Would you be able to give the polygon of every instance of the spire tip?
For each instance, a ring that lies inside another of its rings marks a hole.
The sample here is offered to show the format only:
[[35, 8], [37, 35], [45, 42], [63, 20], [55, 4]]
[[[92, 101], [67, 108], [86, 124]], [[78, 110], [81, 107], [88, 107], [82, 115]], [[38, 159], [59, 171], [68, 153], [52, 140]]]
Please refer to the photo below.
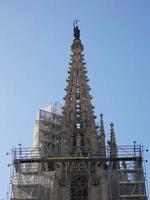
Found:
[[103, 113], [102, 114], [101, 112], [100, 117], [103, 118]]
[[111, 129], [112, 128], [114, 128], [114, 125], [112, 121], [110, 124]]

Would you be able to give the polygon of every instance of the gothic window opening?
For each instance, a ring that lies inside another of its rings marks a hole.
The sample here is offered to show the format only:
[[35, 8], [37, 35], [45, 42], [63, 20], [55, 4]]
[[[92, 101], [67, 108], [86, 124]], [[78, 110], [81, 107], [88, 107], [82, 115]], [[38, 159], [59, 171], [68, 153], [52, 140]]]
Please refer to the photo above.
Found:
[[80, 123], [76, 123], [76, 128], [79, 129], [80, 129]]

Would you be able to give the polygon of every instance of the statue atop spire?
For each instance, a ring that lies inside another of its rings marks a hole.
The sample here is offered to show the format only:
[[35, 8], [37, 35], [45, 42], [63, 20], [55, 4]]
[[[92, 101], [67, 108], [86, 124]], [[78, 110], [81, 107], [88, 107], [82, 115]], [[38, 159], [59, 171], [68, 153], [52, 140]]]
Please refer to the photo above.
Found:
[[74, 30], [74, 34], [72, 35], [74, 35], [74, 39], [79, 40], [80, 40], [80, 31], [77, 25], [78, 22], [80, 22], [76, 19], [73, 23]]

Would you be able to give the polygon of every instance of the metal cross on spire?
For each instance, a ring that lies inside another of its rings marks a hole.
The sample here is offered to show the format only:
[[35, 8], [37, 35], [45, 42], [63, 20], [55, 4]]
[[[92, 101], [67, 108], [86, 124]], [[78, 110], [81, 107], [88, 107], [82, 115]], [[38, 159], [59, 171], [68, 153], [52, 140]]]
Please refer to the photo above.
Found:
[[73, 27], [77, 27], [78, 23], [79, 22], [81, 22], [77, 19], [76, 18], [73, 22]]

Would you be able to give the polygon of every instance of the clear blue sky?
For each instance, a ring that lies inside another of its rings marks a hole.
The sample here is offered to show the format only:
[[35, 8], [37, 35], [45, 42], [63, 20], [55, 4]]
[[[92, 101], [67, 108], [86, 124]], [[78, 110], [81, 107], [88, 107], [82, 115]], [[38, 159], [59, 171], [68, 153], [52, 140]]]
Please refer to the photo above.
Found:
[[[150, 147], [150, 51], [150, 0], [91, 0], [78, 0], [74, 1], [68, 0], [0, 0], [0, 132], [1, 136], [0, 143], [0, 200], [5, 199], [9, 184], [9, 169], [7, 165], [11, 160], [5, 155], [11, 148], [18, 145], [18, 143], [22, 143], [24, 147], [32, 145], [32, 137], [35, 115], [40, 107], [47, 106], [50, 102], [54, 102], [58, 101], [63, 104], [64, 89], [66, 85], [67, 71], [70, 58], [70, 46], [72, 42], [72, 21], [76, 18], [80, 19], [81, 38], [85, 48], [85, 55], [93, 100], [96, 114], [104, 112], [105, 128], [108, 136], [109, 134], [109, 122], [114, 121], [118, 144], [132, 144], [134, 140], [148, 148]], [[150, 175], [150, 163], [146, 163], [148, 176]], [[148, 158], [150, 153], [147, 153], [146, 158]]]

